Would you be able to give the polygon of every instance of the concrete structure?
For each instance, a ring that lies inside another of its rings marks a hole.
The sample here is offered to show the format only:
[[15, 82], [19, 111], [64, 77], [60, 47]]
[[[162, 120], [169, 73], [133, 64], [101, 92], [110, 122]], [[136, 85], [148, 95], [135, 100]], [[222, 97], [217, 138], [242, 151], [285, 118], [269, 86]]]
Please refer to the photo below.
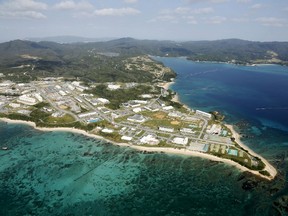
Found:
[[127, 120], [133, 122], [141, 123], [145, 122], [146, 118], [141, 115], [137, 114], [136, 115], [128, 117]]
[[174, 132], [174, 128], [161, 127], [160, 125], [159, 129], [160, 131], [169, 132]]
[[[174, 117], [178, 118], [182, 117], [182, 114], [179, 112], [171, 112], [167, 115], [170, 117]], [[163, 109], [164, 109], [164, 108], [163, 107]]]
[[98, 115], [98, 113], [96, 112], [89, 112], [87, 113], [83, 113], [78, 115], [79, 118], [89, 117], [94, 115]]
[[174, 109], [173, 106], [165, 106], [164, 105], [163, 110], [170, 110]]
[[148, 102], [144, 100], [132, 100], [136, 103], [141, 104], [147, 104]]
[[35, 98], [40, 102], [43, 102], [43, 99], [39, 93], [34, 93]]
[[209, 149], [209, 144], [208, 144], [193, 143], [187, 148], [192, 151], [203, 152], [207, 152]]
[[184, 145], [188, 144], [188, 137], [183, 138], [179, 137], [175, 137], [172, 142], [176, 144], [183, 145]]
[[111, 102], [107, 99], [103, 98], [98, 98], [97, 100], [99, 103], [106, 104], [110, 103]]
[[150, 135], [144, 136], [140, 139], [140, 143], [146, 144], [155, 145], [159, 144], [160, 141], [153, 135], [149, 134]]
[[217, 124], [213, 124], [210, 129], [208, 129], [205, 131], [209, 134], [220, 134], [221, 133], [221, 129], [222, 129], [221, 125]]
[[109, 134], [114, 132], [114, 130], [112, 129], [105, 128], [100, 131], [104, 133], [109, 133]]
[[193, 133], [196, 133], [192, 130], [194, 129], [188, 128], [182, 128], [181, 127], [180, 132], [187, 133], [195, 134]]
[[31, 97], [27, 95], [24, 95], [20, 96], [17, 100], [17, 102], [27, 105], [34, 105], [38, 102], [37, 101], [36, 99]]
[[130, 141], [134, 138], [127, 136], [123, 136], [122, 135], [121, 140]]
[[139, 106], [138, 108], [134, 108], [133, 111], [134, 113], [138, 113], [142, 111], [142, 110]]
[[198, 110], [196, 110], [196, 114], [206, 118], [211, 119], [212, 117], [213, 116], [209, 113]]
[[59, 93], [61, 96], [66, 96], [67, 94], [62, 90], [60, 90]]
[[120, 85], [108, 84], [107, 88], [110, 90], [116, 90], [120, 88], [121, 86]]
[[153, 97], [152, 95], [148, 94], [143, 94], [139, 96], [145, 99], [149, 99]]
[[19, 108], [20, 106], [20, 104], [16, 103], [10, 103], [9, 106], [13, 108]]

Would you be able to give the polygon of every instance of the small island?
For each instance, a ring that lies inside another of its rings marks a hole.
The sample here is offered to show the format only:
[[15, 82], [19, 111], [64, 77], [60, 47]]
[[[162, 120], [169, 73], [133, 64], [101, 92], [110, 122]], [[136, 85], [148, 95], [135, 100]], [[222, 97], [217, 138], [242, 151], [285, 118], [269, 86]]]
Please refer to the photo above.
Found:
[[[36, 80], [23, 83], [10, 81], [8, 77], [3, 77], [0, 83], [0, 103], [1, 107], [0, 116], [3, 121], [29, 124], [38, 129], [46, 131], [56, 130], [73, 132], [107, 140], [117, 145], [126, 146], [142, 151], [178, 154], [196, 156], [233, 165], [243, 171], [248, 171], [265, 179], [272, 180], [277, 174], [277, 170], [265, 159], [251, 150], [241, 142], [240, 137], [233, 128], [233, 126], [222, 123], [223, 116], [216, 112], [209, 113], [199, 110], [190, 109], [179, 101], [175, 92], [171, 91], [169, 87], [173, 82], [173, 71], [147, 56], [138, 56], [125, 59], [121, 62], [125, 71], [144, 71], [154, 77], [152, 82], [90, 82], [74, 79], [69, 79], [62, 77], [41, 77]], [[1, 150], [8, 150], [4, 145]]]

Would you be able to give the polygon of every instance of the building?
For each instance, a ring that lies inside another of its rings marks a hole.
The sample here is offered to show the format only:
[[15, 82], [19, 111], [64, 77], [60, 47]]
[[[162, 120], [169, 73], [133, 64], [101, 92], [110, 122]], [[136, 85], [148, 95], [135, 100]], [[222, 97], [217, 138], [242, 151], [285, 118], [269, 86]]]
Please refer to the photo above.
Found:
[[36, 99], [31, 97], [27, 95], [21, 95], [17, 100], [17, 102], [27, 105], [34, 105], [38, 102], [37, 101]]
[[170, 110], [174, 109], [173, 106], [165, 106], [164, 105], [163, 110], [167, 110], [165, 111]]
[[141, 115], [137, 114], [134, 115], [129, 117], [128, 116], [127, 120], [133, 122], [141, 123], [145, 122], [146, 118]]
[[130, 141], [134, 138], [127, 136], [123, 136], [122, 135], [121, 140]]
[[96, 112], [89, 112], [87, 113], [83, 113], [78, 115], [79, 118], [90, 117], [91, 116], [98, 115], [98, 113]]
[[133, 111], [134, 113], [138, 113], [142, 111], [142, 110], [139, 106], [138, 108], [134, 108]]
[[98, 98], [97, 100], [99, 103], [106, 104], [110, 103], [111, 102], [107, 99], [103, 98]]
[[[178, 118], [182, 117], [182, 114], [179, 112], [171, 112], [167, 115], [170, 117], [174, 117]], [[164, 109], [164, 108], [163, 107], [163, 109]]]
[[149, 103], [145, 100], [132, 100], [136, 103], [141, 104], [146, 104]]
[[107, 88], [110, 90], [116, 90], [120, 88], [121, 86], [120, 85], [108, 84]]
[[174, 128], [162, 127], [160, 125], [159, 129], [160, 131], [169, 132], [174, 132]]
[[16, 103], [10, 103], [9, 106], [13, 108], [19, 108], [20, 106], [20, 104]]
[[189, 144], [188, 143], [188, 138], [187, 137], [183, 138], [179, 137], [175, 137], [172, 142], [176, 144], [183, 145]]
[[207, 133], [210, 134], [220, 134], [222, 129], [221, 125], [217, 124], [219, 125], [216, 124], [213, 124], [211, 128], [206, 130]]
[[195, 132], [194, 133], [193, 129], [189, 128], [182, 128], [181, 127], [180, 132], [185, 133], [190, 133], [194, 134]]
[[206, 118], [211, 119], [212, 117], [213, 116], [209, 113], [198, 110], [196, 110], [196, 114]]
[[43, 102], [43, 99], [39, 93], [34, 93], [35, 98], [40, 102]]
[[153, 135], [149, 134], [150, 135], [144, 136], [140, 139], [140, 143], [145, 144], [155, 145], [159, 144], [160, 141]]
[[112, 129], [105, 128], [101, 130], [101, 132], [110, 134], [114, 132], [114, 130]]

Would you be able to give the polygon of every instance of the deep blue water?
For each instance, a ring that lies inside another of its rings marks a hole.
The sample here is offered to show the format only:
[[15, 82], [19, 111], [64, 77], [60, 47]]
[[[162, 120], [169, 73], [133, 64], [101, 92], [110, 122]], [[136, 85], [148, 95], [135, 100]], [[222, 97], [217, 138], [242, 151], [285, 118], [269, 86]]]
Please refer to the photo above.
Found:
[[287, 151], [288, 145], [288, 67], [273, 65], [249, 66], [240, 66], [222, 63], [205, 63], [189, 61], [184, 58], [166, 58], [156, 57], [155, 59], [162, 62], [167, 66], [173, 69], [177, 74], [177, 78], [175, 83], [171, 88], [178, 93], [181, 101], [192, 108], [207, 111], [219, 111], [226, 116], [225, 121], [234, 124], [241, 121], [250, 124], [246, 127], [237, 129], [248, 136], [249, 134], [250, 139], [243, 139], [244, 142], [260, 153], [268, 157], [272, 157], [279, 153]]
[[[226, 113], [226, 121], [235, 124], [240, 121], [245, 123], [245, 128], [238, 124], [239, 132], [250, 136], [242, 140], [249, 146], [270, 160], [279, 170], [279, 177], [271, 182], [261, 181], [252, 175], [244, 174], [231, 166], [199, 158], [140, 152], [127, 148], [115, 146], [106, 142], [67, 132], [42, 132], [25, 125], [0, 123], [0, 134], [1, 146], [8, 146], [10, 150], [0, 152], [0, 215], [10, 216], [35, 215], [94, 215], [98, 216], [123, 215], [176, 216], [207, 215], [220, 216], [224, 215], [243, 216], [252, 216], [288, 215], [284, 208], [274, 206], [276, 202], [288, 195], [287, 176], [288, 123], [287, 118], [287, 95], [284, 90], [287, 85], [287, 68], [277, 66], [245, 67], [222, 64], [194, 63], [180, 58], [156, 58], [177, 72], [178, 76], [175, 85], [171, 87], [178, 93], [182, 101], [192, 107], [207, 111], [216, 110]], [[255, 187], [249, 190], [242, 189], [244, 185], [252, 182]], [[256, 108], [270, 108], [263, 110], [256, 110]]]

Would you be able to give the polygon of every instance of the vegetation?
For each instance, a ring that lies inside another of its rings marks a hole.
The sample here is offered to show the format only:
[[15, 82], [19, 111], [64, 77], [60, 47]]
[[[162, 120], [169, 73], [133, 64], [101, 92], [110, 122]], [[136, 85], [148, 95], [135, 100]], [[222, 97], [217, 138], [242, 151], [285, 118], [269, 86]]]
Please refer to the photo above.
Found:
[[112, 109], [118, 109], [122, 103], [128, 102], [130, 100], [134, 100], [138, 98], [142, 94], [149, 94], [152, 88], [148, 85], [139, 85], [135, 87], [131, 88], [114, 90], [112, 91], [108, 89], [106, 85], [102, 84], [100, 84], [91, 90], [87, 91], [87, 93], [91, 93], [98, 96], [98, 97], [102, 97], [107, 99], [111, 102], [106, 106]]
[[[151, 82], [155, 78], [151, 71], [139, 70], [135, 67], [134, 70], [126, 70], [125, 65], [125, 61], [130, 57], [149, 54], [159, 56], [185, 56], [194, 61], [208, 61], [227, 62], [244, 64], [259, 63], [274, 63], [284, 65], [288, 65], [288, 42], [255, 42], [232, 39], [234, 40], [203, 41], [195, 42], [181, 42], [142, 40], [137, 40], [129, 38], [123, 38], [121, 39], [104, 42], [69, 44], [60, 44], [52, 42], [35, 42], [18, 40], [0, 44], [0, 72], [7, 76], [12, 80], [22, 82], [26, 82], [37, 79], [38, 77], [59, 76], [63, 76], [67, 78], [79, 78], [85, 81], [100, 82], [113, 82], [117, 81], [126, 82]], [[172, 72], [163, 74], [162, 79], [168, 81], [172, 78], [175, 78], [175, 73]], [[115, 53], [118, 55], [110, 55], [104, 53]]]

